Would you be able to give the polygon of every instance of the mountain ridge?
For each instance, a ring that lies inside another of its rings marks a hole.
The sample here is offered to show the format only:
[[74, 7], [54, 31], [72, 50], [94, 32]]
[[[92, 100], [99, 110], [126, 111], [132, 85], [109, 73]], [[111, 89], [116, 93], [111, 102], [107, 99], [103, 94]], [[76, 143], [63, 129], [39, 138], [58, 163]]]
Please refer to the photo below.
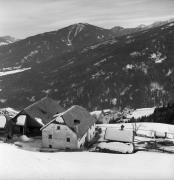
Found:
[[[71, 51], [66, 51], [60, 55], [56, 55], [38, 63], [33, 63], [33, 59], [26, 64], [19, 64], [22, 68], [27, 67], [31, 68], [16, 74], [0, 77], [1, 92], [0, 90], [1, 97], [0, 100], [1, 106], [8, 106], [20, 109], [34, 102], [44, 96], [48, 95], [59, 100], [64, 107], [68, 107], [74, 104], [79, 104], [91, 110], [115, 107], [134, 107], [132, 108], [143, 107], [158, 106], [166, 104], [173, 92], [174, 73], [174, 64], [173, 60], [174, 56], [173, 50], [174, 46], [174, 23], [170, 23], [157, 27], [137, 32], [132, 34], [119, 37], [110, 37], [106, 32], [108, 39], [104, 40], [98, 39], [98, 42], [87, 41], [86, 45], [79, 46]], [[9, 59], [1, 52], [8, 47], [15, 46], [20, 42], [6, 46], [6, 47], [0, 48], [0, 52], [3, 56], [0, 55], [0, 62], [7, 62], [0, 68], [9, 67], [10, 63], [14, 65], [11, 60], [17, 54], [11, 54]], [[85, 31], [80, 31], [77, 37], [84, 37]], [[60, 33], [64, 35], [67, 39], [68, 32]], [[76, 29], [72, 31], [75, 36]], [[97, 40], [97, 35], [93, 32]], [[66, 49], [70, 48], [67, 44]], [[90, 35], [94, 41], [93, 35]], [[16, 58], [17, 62], [20, 59]], [[2, 60], [4, 56], [6, 59]], [[24, 42], [29, 42], [25, 40]]]

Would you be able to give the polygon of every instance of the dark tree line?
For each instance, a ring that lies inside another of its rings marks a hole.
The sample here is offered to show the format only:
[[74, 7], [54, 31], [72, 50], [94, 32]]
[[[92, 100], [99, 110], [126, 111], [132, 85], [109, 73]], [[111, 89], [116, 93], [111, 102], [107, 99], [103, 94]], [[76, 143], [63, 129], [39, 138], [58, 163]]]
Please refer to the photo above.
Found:
[[135, 118], [130, 119], [130, 122], [155, 122], [159, 123], [174, 124], [174, 101], [169, 103], [168, 104], [166, 107], [159, 107], [155, 108], [154, 113], [146, 117], [147, 116], [144, 116], [138, 119], [133, 119]]

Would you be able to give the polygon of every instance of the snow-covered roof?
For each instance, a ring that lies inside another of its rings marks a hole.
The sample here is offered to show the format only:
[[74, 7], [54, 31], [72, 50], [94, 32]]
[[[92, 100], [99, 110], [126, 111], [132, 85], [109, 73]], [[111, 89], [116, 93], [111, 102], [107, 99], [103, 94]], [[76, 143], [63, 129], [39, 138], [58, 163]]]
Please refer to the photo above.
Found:
[[14, 117], [15, 120], [19, 115], [26, 115], [30, 117], [30, 118], [27, 119], [27, 126], [40, 127], [48, 123], [52, 120], [54, 115], [56, 114], [64, 111], [64, 108], [61, 107], [58, 101], [56, 101], [48, 97], [45, 97], [38, 101], [37, 101], [29, 106], [27, 107]]
[[104, 109], [102, 110], [98, 110], [90, 112], [91, 115], [95, 115], [97, 119], [99, 118], [102, 112], [107, 113], [105, 114], [109, 113], [108, 114], [112, 112], [112, 110], [110, 109]]
[[5, 116], [4, 115], [0, 115], [0, 128], [5, 128], [6, 124], [7, 121]]
[[134, 150], [133, 144], [129, 144], [117, 142], [112, 142], [108, 143], [104, 142], [100, 142], [102, 143], [99, 143], [97, 147], [100, 147], [101, 149], [105, 149], [117, 152], [124, 153], [132, 153]]
[[[62, 122], [66, 124], [67, 126], [75, 131], [75, 126], [78, 126], [78, 131], [74, 132], [76, 133], [78, 138], [82, 138], [83, 136], [91, 126], [95, 123], [96, 119], [92, 117], [88, 111], [84, 108], [80, 106], [76, 105], [73, 106], [64, 112], [60, 113], [57, 117], [47, 124], [40, 129], [42, 130], [47, 127], [47, 126], [53, 122], [57, 121], [58, 123], [62, 123]], [[74, 120], [78, 120], [81, 122], [77, 125], [74, 124]], [[62, 119], [58, 118], [61, 117]]]
[[16, 125], [23, 126], [25, 125], [26, 119], [26, 115], [21, 115], [17, 117], [17, 120]]
[[122, 142], [133, 142], [134, 140], [134, 135], [133, 130], [124, 130], [113, 128], [107, 128], [105, 132], [105, 139], [108, 140]]
[[102, 111], [93, 111], [89, 113], [91, 114], [91, 115], [96, 117], [98, 120], [100, 116]]

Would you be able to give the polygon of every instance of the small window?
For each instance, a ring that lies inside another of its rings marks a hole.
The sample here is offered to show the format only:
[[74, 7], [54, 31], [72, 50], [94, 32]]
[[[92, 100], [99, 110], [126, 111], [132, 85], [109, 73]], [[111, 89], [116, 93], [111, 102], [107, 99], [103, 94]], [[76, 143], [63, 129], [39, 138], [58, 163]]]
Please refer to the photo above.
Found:
[[60, 130], [60, 126], [57, 126], [57, 130]]
[[49, 145], [49, 148], [52, 148], [52, 145]]
[[80, 120], [75, 119], [74, 122], [75, 125], [80, 124]]
[[52, 139], [52, 135], [49, 135], [48, 138], [51, 139]]
[[66, 141], [69, 142], [70, 142], [70, 138], [67, 138]]

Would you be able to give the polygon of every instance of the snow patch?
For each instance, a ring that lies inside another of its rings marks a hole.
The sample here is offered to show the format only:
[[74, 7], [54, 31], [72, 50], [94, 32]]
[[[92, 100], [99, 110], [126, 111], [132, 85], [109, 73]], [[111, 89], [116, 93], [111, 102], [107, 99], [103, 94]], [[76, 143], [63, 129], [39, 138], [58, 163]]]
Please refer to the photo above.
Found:
[[0, 103], [4, 103], [8, 100], [6, 99], [2, 99], [4, 98], [0, 99]]
[[35, 102], [36, 98], [35, 100], [35, 96], [31, 96], [33, 97], [28, 98], [30, 97], [27, 97], [27, 101], [28, 100], [31, 102]]
[[3, 76], [5, 76], [18, 73], [32, 69], [31, 68], [30, 66], [29, 68], [25, 68], [19, 69], [8, 71], [0, 72], [0, 77]]
[[35, 120], [40, 124], [43, 126], [44, 126], [44, 124], [42, 120], [42, 119], [36, 117]]
[[105, 72], [102, 70], [100, 70], [100, 71], [94, 74], [93, 74], [91, 79], [96, 79], [103, 75], [105, 75]]
[[33, 50], [35, 51], [31, 51], [28, 55], [24, 56], [22, 60], [21, 59], [21, 63], [23, 63], [29, 59], [30, 58], [31, 58], [36, 55], [39, 51], [37, 50]]
[[128, 90], [129, 92], [129, 89], [133, 86], [131, 85], [127, 86], [129, 87], [124, 88], [122, 92], [120, 94], [121, 96], [125, 95]]
[[59, 113], [61, 114], [56, 115], [56, 122], [61, 123], [59, 124], [64, 124], [64, 121], [62, 117], [60, 116], [63, 114]]
[[172, 23], [167, 26], [169, 27], [174, 26], [174, 23]]
[[97, 35], [97, 39], [103, 39], [104, 37], [103, 33], [102, 35]]
[[73, 30], [75, 28], [74, 38], [75, 37], [85, 28], [85, 25], [81, 23], [76, 24], [74, 27], [73, 25]]
[[151, 82], [150, 86], [151, 90], [151, 91], [160, 90], [160, 91], [164, 90], [164, 87], [157, 82]]
[[48, 94], [51, 92], [51, 89], [46, 89], [48, 90], [42, 90], [43, 93]]
[[141, 53], [136, 51], [131, 53], [130, 54], [131, 57], [136, 57], [141, 56]]
[[19, 137], [19, 141], [20, 140], [24, 142], [28, 142], [32, 141], [32, 139], [27, 137], [26, 135], [23, 135]]
[[169, 69], [166, 75], [166, 76], [170, 76], [173, 72], [173, 69]]
[[126, 69], [133, 69], [135, 66], [131, 64], [127, 64], [126, 67]]
[[6, 45], [10, 43], [4, 42], [0, 42], [0, 46]]
[[168, 58], [167, 57], [167, 56], [164, 55], [163, 57], [161, 52], [156, 52], [158, 53], [152, 53], [150, 56], [151, 59], [154, 60], [155, 63], [161, 63]]
[[95, 66], [100, 66], [102, 63], [107, 61], [107, 59], [105, 58], [103, 59], [98, 62], [93, 65]]

